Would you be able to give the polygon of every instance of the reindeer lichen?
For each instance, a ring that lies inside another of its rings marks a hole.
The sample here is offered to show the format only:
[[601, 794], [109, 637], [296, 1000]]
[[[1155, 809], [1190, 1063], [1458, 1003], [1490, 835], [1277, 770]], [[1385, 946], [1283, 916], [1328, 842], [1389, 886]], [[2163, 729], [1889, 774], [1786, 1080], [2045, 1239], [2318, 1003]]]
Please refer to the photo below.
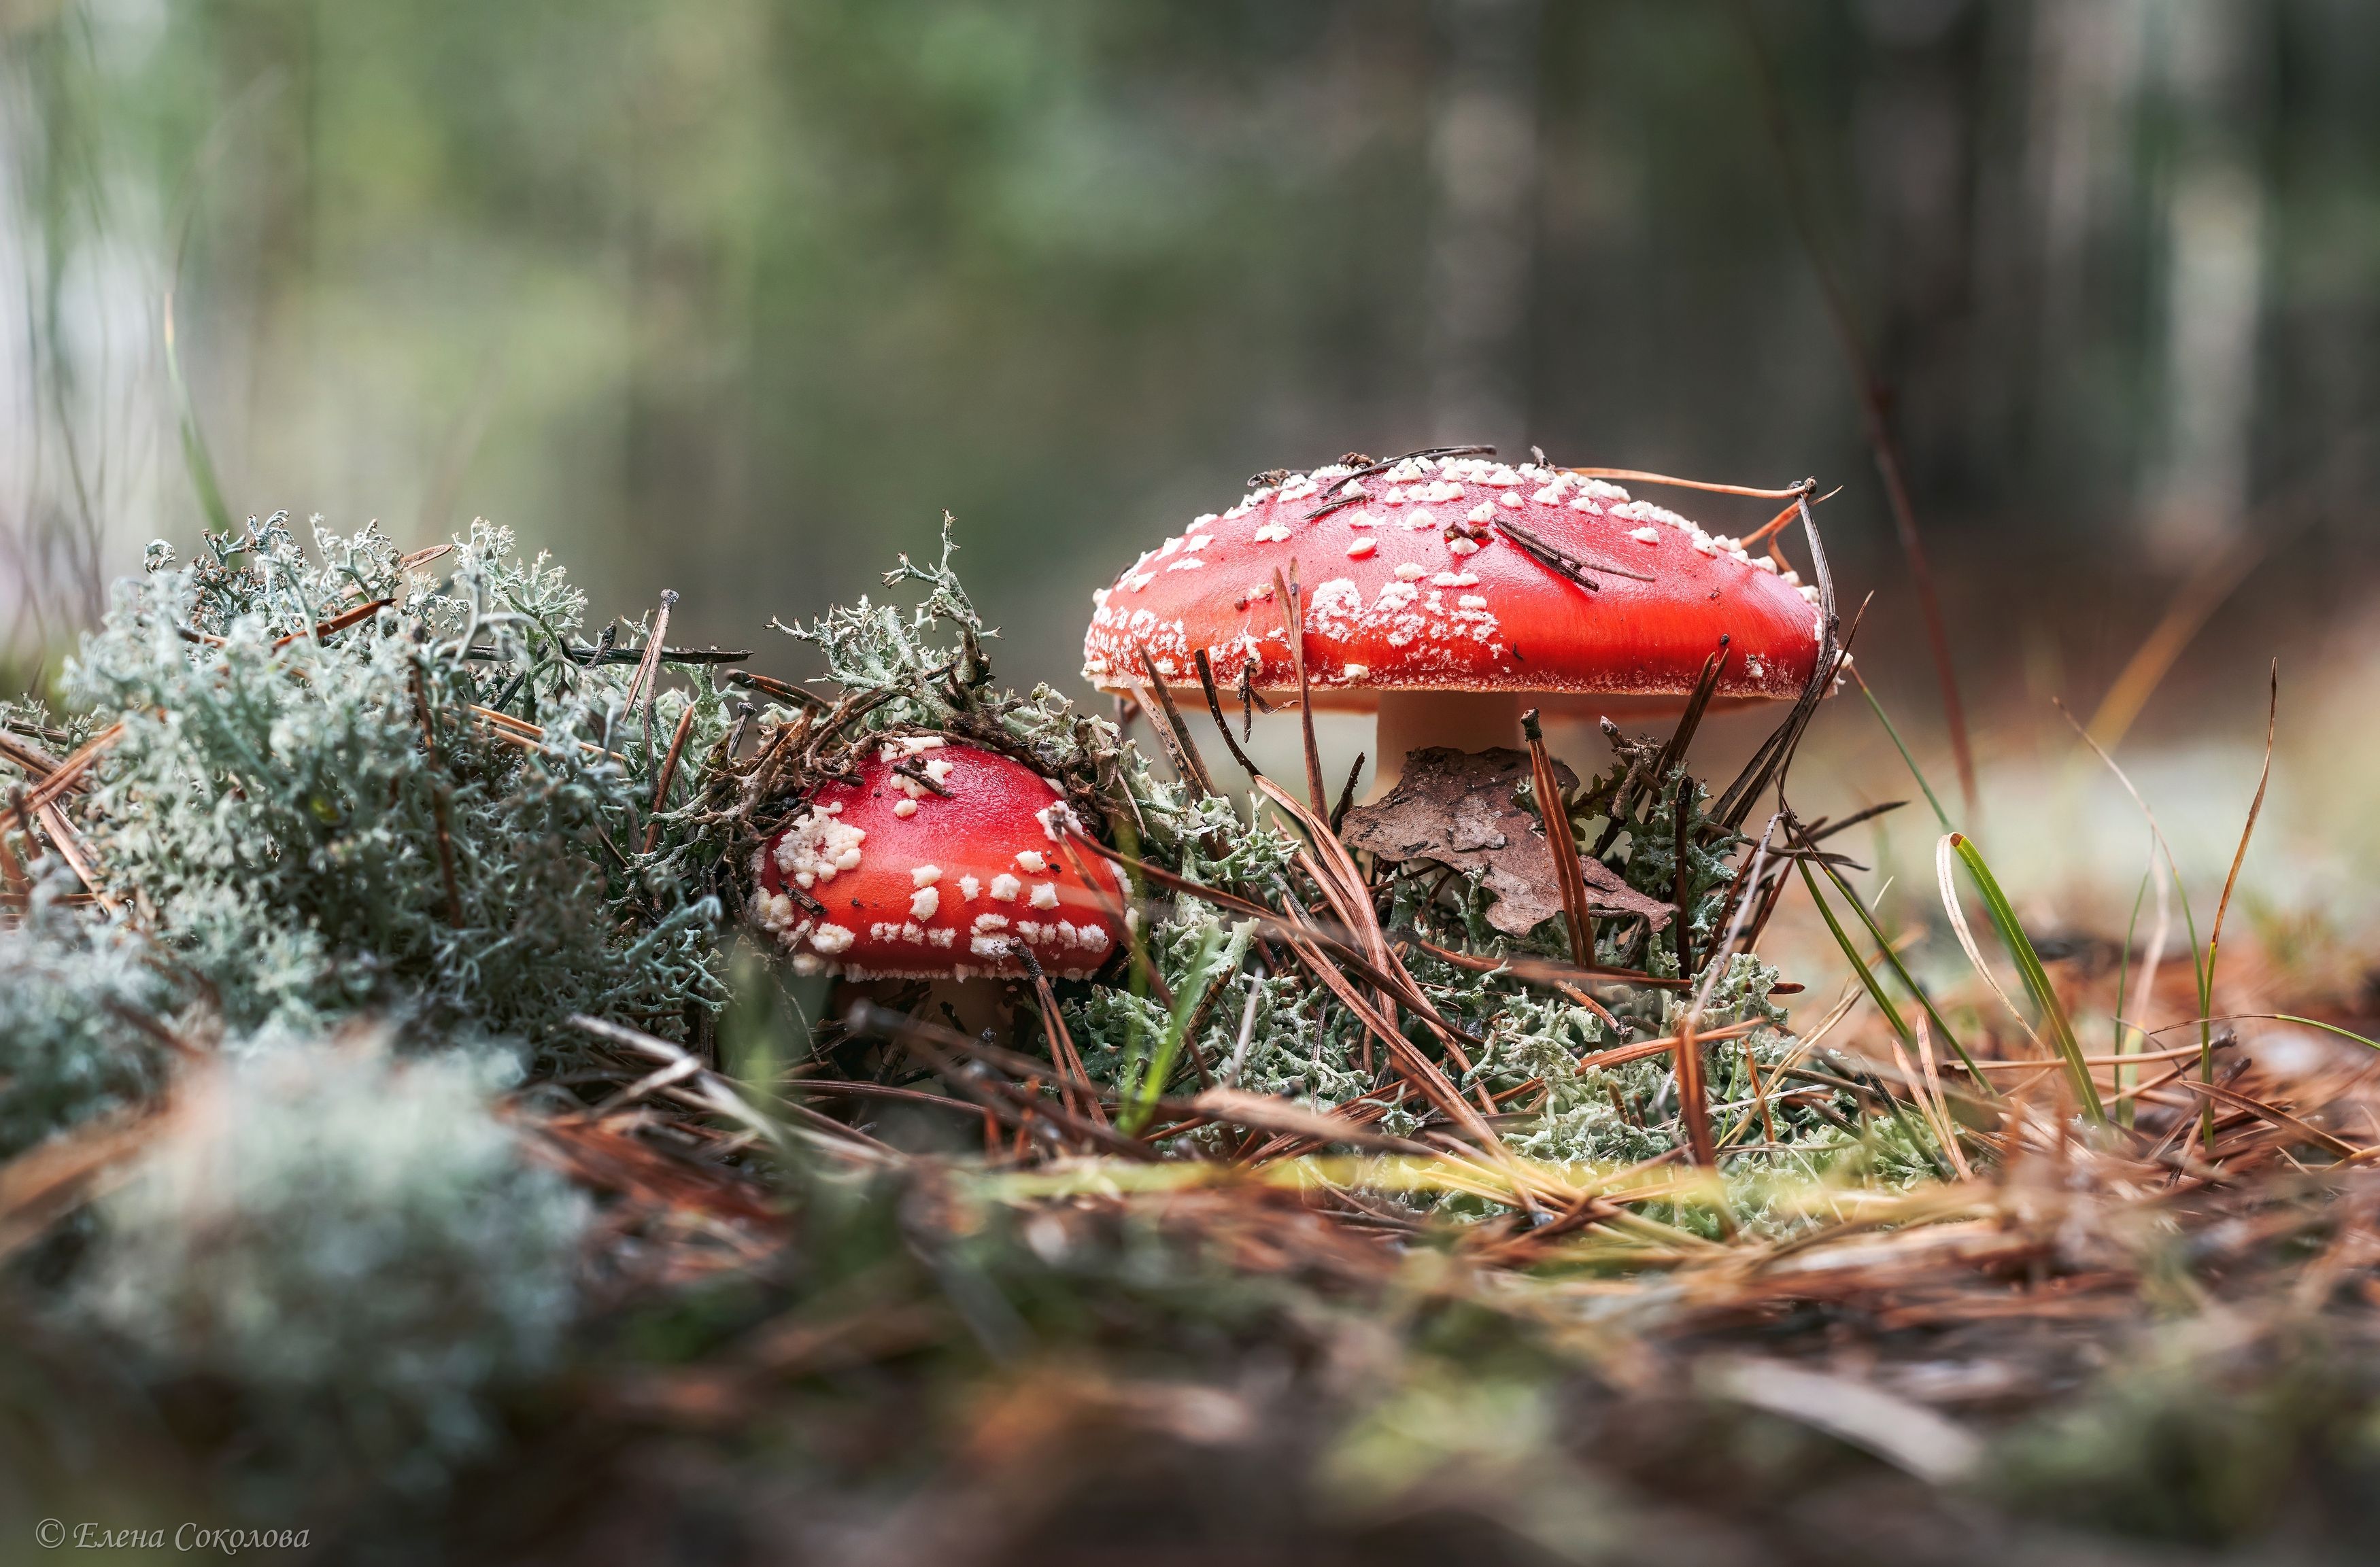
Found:
[[515, 1075], [504, 1059], [460, 1051], [399, 1061], [370, 1037], [248, 1051], [187, 1084], [175, 1112], [123, 1186], [102, 1204], [99, 1253], [76, 1301], [128, 1342], [153, 1374], [226, 1377], [248, 1398], [261, 1464], [304, 1480], [375, 1476], [414, 1488], [436, 1483], [452, 1464], [484, 1450], [492, 1435], [488, 1394], [551, 1367], [577, 1307], [574, 1276], [589, 1206], [559, 1174], [530, 1161], [491, 1100]]
[[939, 560], [922, 567], [905, 554], [882, 580], [888, 589], [922, 583], [923, 596], [905, 609], [862, 599], [854, 606], [836, 607], [808, 626], [777, 627], [818, 650], [825, 664], [825, 679], [861, 709], [849, 732], [856, 735], [902, 728], [934, 729], [1014, 755], [1060, 784], [1087, 822], [1103, 823], [1171, 860], [1187, 832], [1208, 831], [1217, 819], [1195, 810], [1184, 787], [1157, 781], [1136, 747], [1127, 744], [1112, 722], [1080, 711], [1073, 701], [1045, 685], [1025, 695], [997, 685], [983, 643], [998, 635], [984, 626], [951, 564], [958, 549], [946, 514]]
[[86, 918], [62, 905], [60, 882], [49, 879], [36, 885], [23, 920], [14, 929], [0, 929], [0, 1160], [16, 1155], [56, 1132], [146, 1098], [163, 1085], [165, 1047], [139, 1023], [171, 1009], [179, 998], [175, 986], [131, 937]]
[[[667, 1030], [688, 1004], [716, 1002], [715, 906], [635, 854], [658, 743], [627, 700], [625, 670], [583, 661], [571, 642], [584, 601], [544, 560], [516, 562], [504, 531], [477, 527], [436, 578], [372, 529], [346, 540], [319, 529], [310, 558], [277, 517], [240, 537], [211, 537], [198, 563], [177, 569], [158, 551], [148, 578], [123, 586], [103, 628], [86, 640], [68, 671], [67, 688], [88, 709], [119, 715], [124, 735], [106, 755], [88, 823], [91, 846], [160, 941], [210, 986], [232, 1027], [313, 1027], [358, 1010], [407, 1018], [421, 1027], [550, 1041], [559, 1019], [580, 1010], [637, 1018]], [[516, 698], [531, 718], [511, 726], [480, 715]], [[688, 698], [674, 693], [658, 704], [653, 729], [674, 721]]]

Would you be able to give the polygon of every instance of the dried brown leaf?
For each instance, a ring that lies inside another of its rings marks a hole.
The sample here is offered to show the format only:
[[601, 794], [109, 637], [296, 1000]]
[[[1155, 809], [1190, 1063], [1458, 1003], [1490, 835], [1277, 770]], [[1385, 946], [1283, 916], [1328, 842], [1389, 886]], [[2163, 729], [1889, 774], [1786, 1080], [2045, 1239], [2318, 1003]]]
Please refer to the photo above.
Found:
[[[1347, 813], [1343, 842], [1391, 863], [1425, 858], [1477, 874], [1495, 899], [1487, 916], [1490, 924], [1507, 934], [1521, 935], [1562, 911], [1553, 859], [1538, 819], [1518, 801], [1519, 787], [1530, 778], [1531, 761], [1524, 751], [1500, 747], [1477, 754], [1434, 747], [1413, 755], [1397, 784], [1384, 799]], [[1645, 917], [1657, 931], [1667, 927], [1673, 906], [1639, 893], [1597, 859], [1580, 856], [1591, 909], [1598, 915]], [[1574, 785], [1575, 774], [1557, 762], [1557, 774], [1565, 788]]]

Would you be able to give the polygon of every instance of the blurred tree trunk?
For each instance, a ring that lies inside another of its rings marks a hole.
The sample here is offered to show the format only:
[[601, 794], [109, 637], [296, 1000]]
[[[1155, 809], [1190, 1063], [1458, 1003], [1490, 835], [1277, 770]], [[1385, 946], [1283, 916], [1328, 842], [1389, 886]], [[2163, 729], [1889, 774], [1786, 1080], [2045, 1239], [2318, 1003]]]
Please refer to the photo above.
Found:
[[2249, 496], [2264, 279], [2264, 196], [2253, 158], [2257, 80], [2266, 62], [2256, 0], [2173, 0], [2163, 11], [2162, 62], [2174, 125], [2174, 158], [2164, 213], [2163, 387], [2161, 443], [2146, 496], [2150, 543], [2161, 554], [2185, 561], [2239, 530]]
[[1539, 0], [1440, 0], [1442, 73], [1431, 111], [1429, 152], [1434, 194], [1429, 251], [1429, 426], [1434, 440], [1452, 443], [1492, 443], [1508, 455], [1524, 450], [1530, 434], [1526, 395], [1532, 368], [1522, 329], [1529, 315], [1536, 244], [1538, 178], [1538, 61], [1541, 24]]

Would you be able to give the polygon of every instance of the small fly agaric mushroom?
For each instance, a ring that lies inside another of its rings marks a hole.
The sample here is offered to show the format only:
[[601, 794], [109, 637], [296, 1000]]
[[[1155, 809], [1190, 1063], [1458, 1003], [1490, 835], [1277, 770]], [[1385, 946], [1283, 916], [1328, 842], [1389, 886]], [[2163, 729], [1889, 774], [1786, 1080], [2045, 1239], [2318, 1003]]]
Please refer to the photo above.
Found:
[[1608, 712], [1672, 710], [1692, 691], [1722, 635], [1730, 640], [1715, 694], [1718, 703], [1798, 697], [1811, 677], [1824, 641], [1817, 590], [1775, 562], [1610, 483], [1535, 462], [1513, 467], [1485, 458], [1419, 455], [1362, 468], [1335, 465], [1253, 490], [1227, 512], [1202, 516], [1099, 592], [1085, 647], [1086, 676], [1101, 688], [1127, 694], [1142, 680], [1141, 649], [1168, 686], [1196, 691], [1195, 653], [1205, 650], [1220, 686], [1247, 686], [1269, 698], [1294, 697], [1299, 684], [1274, 579], [1294, 563], [1304, 579], [1303, 652], [1314, 706], [1377, 711], [1376, 789], [1394, 781], [1408, 753], [1436, 745], [1470, 752], [1514, 744], [1524, 698], [1584, 698]]
[[872, 738], [850, 776], [816, 789], [806, 811], [768, 841], [757, 856], [753, 905], [759, 925], [793, 954], [797, 972], [834, 971], [850, 979], [1018, 978], [1030, 972], [1024, 954], [1056, 978], [1081, 978], [1098, 968], [1123, 940], [1123, 892], [1108, 862], [1062, 842], [1075, 816], [1059, 788], [1018, 760], [936, 735], [908, 734]]

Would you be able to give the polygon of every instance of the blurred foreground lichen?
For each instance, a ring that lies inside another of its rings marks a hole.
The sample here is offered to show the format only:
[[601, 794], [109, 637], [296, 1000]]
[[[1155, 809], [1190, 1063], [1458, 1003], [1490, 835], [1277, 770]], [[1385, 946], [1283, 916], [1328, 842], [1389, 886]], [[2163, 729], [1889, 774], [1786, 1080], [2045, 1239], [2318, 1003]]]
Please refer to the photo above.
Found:
[[553, 1367], [576, 1309], [575, 1286], [589, 1203], [555, 1171], [533, 1162], [494, 1103], [518, 1075], [503, 1058], [458, 1051], [399, 1061], [381, 1036], [259, 1047], [186, 1082], [175, 1108], [97, 1210], [102, 1240], [74, 1304], [164, 1378], [210, 1377], [237, 1391], [262, 1466], [286, 1471], [293, 1485], [375, 1475], [406, 1489], [442, 1483], [446, 1464], [486, 1452], [494, 1436], [483, 1397]]

